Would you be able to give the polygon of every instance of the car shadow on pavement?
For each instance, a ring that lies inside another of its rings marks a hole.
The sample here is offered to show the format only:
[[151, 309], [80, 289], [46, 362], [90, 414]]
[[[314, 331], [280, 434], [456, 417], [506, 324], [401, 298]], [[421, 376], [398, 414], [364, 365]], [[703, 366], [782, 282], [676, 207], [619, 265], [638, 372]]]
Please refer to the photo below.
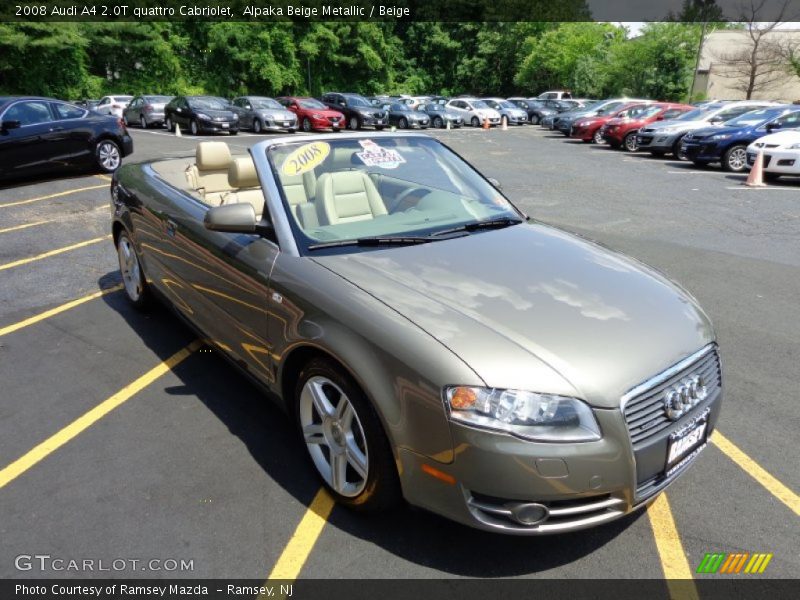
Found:
[[[461, 525], [429, 512], [404, 505], [387, 513], [375, 514], [357, 514], [337, 505], [328, 520], [330, 525], [345, 533], [380, 547], [406, 561], [453, 575], [472, 577], [503, 577], [533, 574], [573, 562], [595, 551], [615, 538], [643, 515], [643, 510], [606, 525], [575, 533], [540, 537], [517, 537], [484, 532]], [[287, 414], [216, 352], [201, 352], [202, 360], [195, 356], [173, 370], [183, 384], [165, 389], [167, 394], [196, 396], [241, 442], [269, 478], [307, 507], [321, 486], [301, 440]], [[146, 312], [137, 311], [130, 306], [124, 293], [104, 295], [104, 300], [160, 359], [166, 359], [198, 336], [169, 309], [157, 302]], [[112, 271], [97, 281], [101, 288], [119, 280], [119, 274]], [[205, 469], [198, 477], [215, 478], [213, 470]], [[279, 511], [281, 507], [265, 505], [265, 510]]]
[[30, 186], [43, 184], [85, 179], [87, 177], [98, 175], [111, 176], [96, 169], [88, 168], [83, 169], [71, 169], [69, 174], [59, 173], [57, 170], [42, 176], [29, 176], [22, 178], [9, 179], [0, 181], [0, 191], [25, 187]]

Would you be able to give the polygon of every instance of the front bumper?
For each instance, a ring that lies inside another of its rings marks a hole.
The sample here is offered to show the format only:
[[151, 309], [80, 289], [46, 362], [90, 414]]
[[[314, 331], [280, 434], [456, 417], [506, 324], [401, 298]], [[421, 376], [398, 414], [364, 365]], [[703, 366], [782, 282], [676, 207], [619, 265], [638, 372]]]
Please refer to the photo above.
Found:
[[[538, 443], [451, 422], [456, 459], [450, 464], [442, 464], [407, 449], [399, 450], [401, 480], [404, 494], [409, 502], [475, 528], [515, 535], [540, 535], [580, 530], [617, 519], [646, 505], [690, 467], [704, 448], [718, 418], [722, 395], [722, 387], [718, 382], [708, 396], [677, 421], [639, 427], [629, 411], [628, 423], [621, 409], [593, 409], [604, 437], [597, 441], [578, 443]], [[667, 456], [670, 437], [698, 420], [700, 416], [707, 420], [705, 437], [667, 468]], [[547, 515], [535, 524], [525, 524], [515, 517], [516, 510], [534, 505]], [[705, 355], [698, 369], [719, 381], [719, 363], [715, 352]], [[687, 375], [688, 367], [655, 384], [646, 394], [658, 394]], [[638, 395], [634, 400], [646, 407], [651, 400], [649, 395]], [[430, 476], [432, 467], [440, 476]]]
[[720, 161], [725, 148], [720, 146], [716, 142], [701, 140], [694, 140], [690, 141], [683, 141], [681, 145], [681, 150], [688, 159], [692, 161], [717, 162]]
[[328, 117], [317, 119], [309, 117], [309, 121], [311, 122], [312, 129], [332, 129], [336, 132], [343, 127], [345, 123], [344, 119]]
[[671, 152], [673, 145], [681, 134], [677, 133], [641, 132], [640, 132], [637, 136], [637, 143], [640, 149], [645, 150], [651, 150], [667, 152]]
[[232, 132], [238, 132], [239, 128], [239, 121], [210, 121], [198, 120], [197, 122], [199, 131], [203, 133]]
[[361, 121], [362, 125], [367, 126], [380, 127], [384, 127], [389, 125], [388, 116], [384, 118], [379, 118], [372, 116], [367, 116], [361, 115]]
[[297, 118], [289, 119], [273, 119], [267, 118], [263, 120], [263, 128], [266, 130], [277, 131], [297, 129]]
[[[800, 175], [800, 151], [796, 150], [788, 150], [764, 149], [763, 168], [765, 172], [791, 175]], [[748, 165], [752, 167], [754, 164], [757, 156], [757, 152], [748, 151], [747, 156]]]
[[594, 126], [578, 127], [573, 126], [571, 129], [570, 137], [587, 141], [592, 140], [596, 131], [601, 127], [598, 125]]

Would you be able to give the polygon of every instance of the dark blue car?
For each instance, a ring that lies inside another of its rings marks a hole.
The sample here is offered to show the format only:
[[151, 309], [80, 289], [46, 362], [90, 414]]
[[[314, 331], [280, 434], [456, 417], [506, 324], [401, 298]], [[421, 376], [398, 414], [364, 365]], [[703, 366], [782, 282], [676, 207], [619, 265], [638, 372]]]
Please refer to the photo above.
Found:
[[750, 143], [774, 130], [783, 129], [791, 129], [800, 127], [800, 105], [781, 105], [748, 112], [719, 126], [704, 128], [689, 133], [682, 139], [682, 150], [686, 157], [696, 165], [703, 166], [711, 163], [720, 162], [724, 170], [732, 172], [742, 172], [748, 168], [746, 148]]

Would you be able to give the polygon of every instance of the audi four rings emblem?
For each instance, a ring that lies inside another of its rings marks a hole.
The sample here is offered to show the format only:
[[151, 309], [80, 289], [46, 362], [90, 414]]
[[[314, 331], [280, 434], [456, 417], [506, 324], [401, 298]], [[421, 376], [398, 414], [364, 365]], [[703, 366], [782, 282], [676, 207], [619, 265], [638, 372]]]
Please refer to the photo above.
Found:
[[688, 379], [683, 380], [679, 384], [668, 389], [664, 397], [664, 407], [666, 415], [670, 420], [675, 421], [677, 420], [704, 399], [706, 398], [708, 391], [702, 376], [696, 375]]

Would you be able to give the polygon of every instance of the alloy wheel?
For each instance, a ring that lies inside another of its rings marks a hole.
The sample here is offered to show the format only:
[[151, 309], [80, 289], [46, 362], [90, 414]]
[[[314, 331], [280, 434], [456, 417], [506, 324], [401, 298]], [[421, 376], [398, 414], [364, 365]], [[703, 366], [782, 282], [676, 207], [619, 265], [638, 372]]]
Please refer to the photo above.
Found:
[[358, 118], [356, 117], [351, 117], [349, 121], [349, 128], [354, 131], [359, 129], [359, 125]]
[[143, 291], [141, 271], [138, 259], [129, 238], [123, 234], [118, 241], [118, 256], [120, 269], [126, 293], [131, 301], [135, 303], [139, 302], [142, 297]]
[[728, 152], [726, 163], [728, 170], [735, 172], [741, 172], [746, 168], [747, 160], [746, 149], [743, 147], [736, 147]]
[[143, 115], [141, 116], [140, 117], [140, 126], [142, 129], [146, 129], [147, 127], [147, 123]]
[[115, 171], [120, 165], [121, 161], [121, 157], [119, 149], [117, 145], [109, 140], [104, 140], [98, 144], [96, 153], [99, 166], [104, 170], [108, 172]]
[[599, 129], [594, 133], [593, 138], [594, 143], [600, 144], [604, 143], [604, 139]]
[[261, 133], [262, 129], [262, 125], [259, 119], [255, 119], [253, 122], [253, 129], [254, 133], [258, 134]]
[[305, 117], [302, 122], [302, 127], [304, 132], [311, 132], [312, 129], [310, 120], [306, 117]]
[[625, 149], [631, 152], [634, 152], [638, 150], [638, 146], [636, 138], [636, 132], [632, 132], [625, 136], [624, 143]]

